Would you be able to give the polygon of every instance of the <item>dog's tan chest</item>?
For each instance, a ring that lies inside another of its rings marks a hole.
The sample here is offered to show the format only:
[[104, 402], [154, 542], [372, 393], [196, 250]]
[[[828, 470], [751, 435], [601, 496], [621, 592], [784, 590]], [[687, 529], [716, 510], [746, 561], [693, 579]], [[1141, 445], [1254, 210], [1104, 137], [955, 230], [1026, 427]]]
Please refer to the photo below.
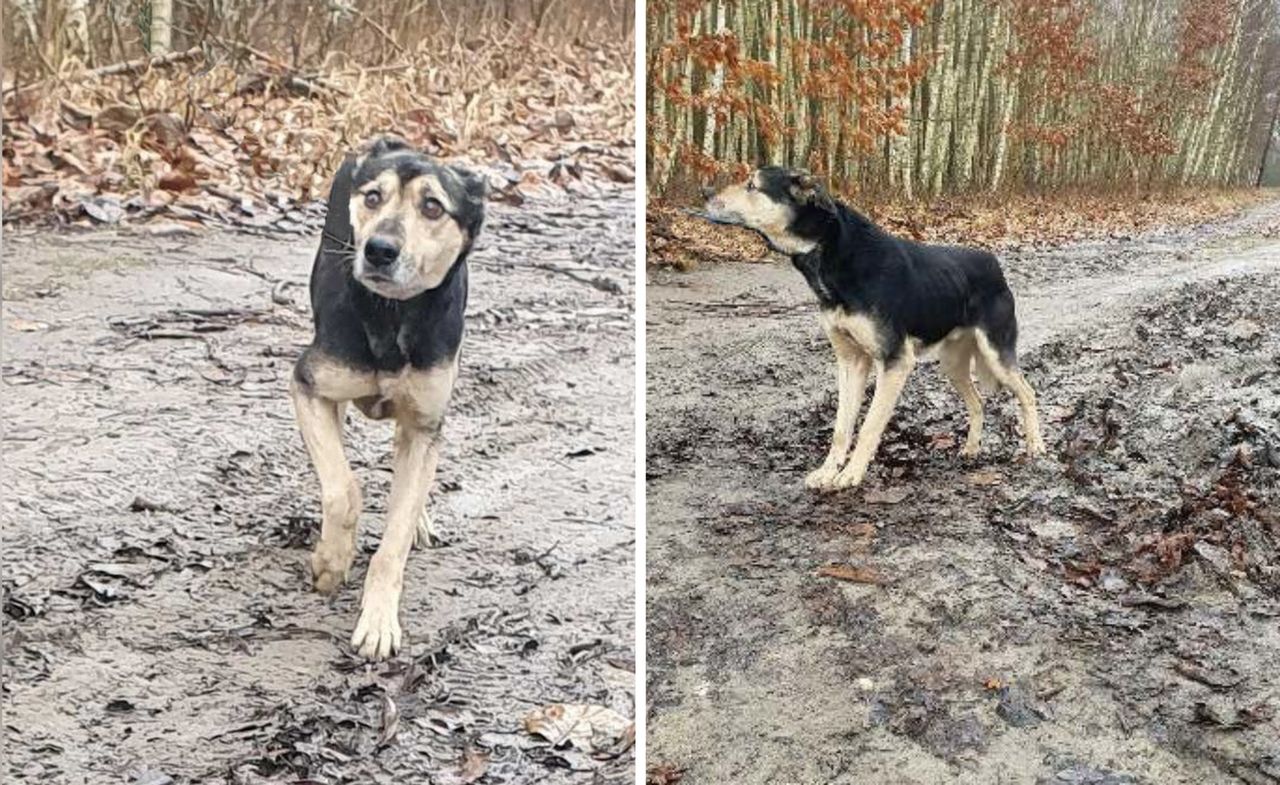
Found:
[[882, 353], [882, 342], [879, 329], [873, 319], [863, 314], [851, 314], [839, 309], [821, 311], [820, 322], [828, 335], [837, 335], [856, 346], [862, 353], [874, 358], [879, 358]]
[[444, 364], [427, 369], [406, 368], [395, 372], [376, 372], [353, 369], [332, 361], [313, 357], [307, 362], [315, 394], [332, 401], [353, 401], [360, 410], [372, 419], [409, 418], [418, 423], [428, 425], [436, 423], [442, 418], [457, 377], [457, 356]]

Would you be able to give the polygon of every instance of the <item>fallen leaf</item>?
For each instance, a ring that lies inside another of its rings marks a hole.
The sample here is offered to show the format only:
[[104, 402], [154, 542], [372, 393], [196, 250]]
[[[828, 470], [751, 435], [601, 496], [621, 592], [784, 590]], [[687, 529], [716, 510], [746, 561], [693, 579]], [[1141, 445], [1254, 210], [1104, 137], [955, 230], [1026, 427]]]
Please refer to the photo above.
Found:
[[991, 486], [999, 484], [1003, 481], [1003, 477], [998, 473], [990, 471], [974, 472], [968, 475], [967, 479], [970, 484], [976, 486]]
[[523, 726], [528, 734], [541, 736], [557, 747], [566, 743], [586, 752], [611, 752], [624, 740], [633, 723], [621, 714], [605, 706], [582, 704], [554, 704], [532, 711], [524, 717]]
[[1174, 667], [1179, 674], [1187, 678], [1217, 689], [1226, 689], [1234, 687], [1244, 681], [1245, 677], [1233, 668], [1206, 668], [1187, 661], [1178, 661]]
[[382, 748], [391, 742], [397, 734], [399, 728], [400, 714], [398, 708], [390, 696], [383, 693], [383, 708], [381, 730], [374, 748]]
[[489, 764], [489, 755], [473, 747], [468, 747], [463, 755], [459, 773], [462, 783], [472, 783], [482, 778], [488, 770]]
[[197, 184], [196, 180], [190, 173], [183, 171], [170, 171], [159, 178], [157, 185], [162, 189], [167, 191], [178, 192], [186, 191], [195, 189]]
[[930, 437], [929, 444], [931, 449], [938, 450], [951, 450], [956, 446], [957, 442], [954, 436], [950, 434], [936, 434]]
[[87, 216], [100, 223], [109, 224], [117, 224], [124, 215], [124, 210], [118, 200], [110, 197], [100, 196], [83, 201], [82, 207]]
[[647, 785], [676, 785], [682, 781], [685, 773], [685, 769], [669, 763], [660, 763], [649, 767], [647, 772], [646, 781]]
[[883, 585], [887, 582], [875, 569], [844, 564], [832, 564], [820, 567], [816, 574], [821, 577], [828, 577], [851, 582], [864, 584]]
[[20, 317], [15, 317], [9, 320], [9, 328], [19, 332], [32, 332], [41, 331], [47, 329], [50, 325], [45, 322], [25, 319]]

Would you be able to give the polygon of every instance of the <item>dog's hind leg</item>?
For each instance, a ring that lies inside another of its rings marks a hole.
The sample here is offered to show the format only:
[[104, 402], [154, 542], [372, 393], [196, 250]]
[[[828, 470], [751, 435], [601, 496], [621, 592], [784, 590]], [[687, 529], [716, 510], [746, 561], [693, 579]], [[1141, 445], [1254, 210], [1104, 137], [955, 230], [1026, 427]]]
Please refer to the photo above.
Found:
[[414, 546], [420, 549], [426, 549], [446, 544], [439, 534], [435, 526], [433, 517], [430, 513], [429, 506], [424, 505], [418, 520], [415, 536]]
[[835, 327], [828, 327], [828, 336], [836, 353], [837, 365], [838, 403], [832, 442], [827, 456], [822, 466], [810, 473], [805, 480], [807, 487], [816, 489], [828, 486], [838, 475], [850, 449], [853, 431], [864, 396], [866, 382], [871, 366], [871, 358], [863, 351], [844, 333]]
[[876, 385], [868, 410], [858, 434], [857, 443], [848, 464], [835, 479], [831, 487], [836, 490], [856, 486], [862, 482], [870, 462], [874, 457], [883, 434], [907, 380], [912, 372], [916, 361], [913, 350], [909, 344], [903, 346], [901, 356], [889, 363], [878, 366]]
[[331, 592], [345, 581], [355, 552], [358, 519], [362, 505], [360, 486], [351, 470], [343, 452], [342, 435], [342, 412], [345, 405], [320, 396], [295, 379], [291, 387], [297, 420], [321, 486], [322, 514], [321, 534], [312, 555], [311, 562], [314, 588], [322, 592]]
[[1028, 454], [1032, 456], [1043, 455], [1046, 451], [1041, 434], [1035, 393], [1014, 362], [1005, 362], [987, 335], [981, 330], [976, 331], [977, 361], [984, 364], [986, 372], [1013, 393], [1018, 403], [1021, 422]]
[[962, 455], [973, 456], [979, 453], [984, 417], [982, 398], [973, 380], [971, 370], [975, 348], [972, 338], [962, 338], [943, 348], [939, 355], [941, 369], [957, 389], [967, 409], [968, 415], [968, 432]]

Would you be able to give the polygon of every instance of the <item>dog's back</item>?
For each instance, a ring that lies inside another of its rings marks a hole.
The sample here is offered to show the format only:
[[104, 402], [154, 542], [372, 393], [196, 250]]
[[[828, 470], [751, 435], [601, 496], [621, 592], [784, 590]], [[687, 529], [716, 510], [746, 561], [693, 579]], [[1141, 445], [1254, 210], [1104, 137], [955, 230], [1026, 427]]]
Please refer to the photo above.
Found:
[[[849, 312], [869, 314], [903, 339], [915, 339], [925, 346], [936, 344], [959, 328], [980, 328], [986, 333], [1004, 365], [1015, 366], [1017, 331], [1013, 297], [996, 256], [987, 251], [963, 246], [925, 244], [893, 236], [847, 206], [837, 203], [835, 242], [821, 246], [822, 261], [806, 276], [826, 307], [837, 307]], [[802, 271], [806, 261], [796, 260]]]

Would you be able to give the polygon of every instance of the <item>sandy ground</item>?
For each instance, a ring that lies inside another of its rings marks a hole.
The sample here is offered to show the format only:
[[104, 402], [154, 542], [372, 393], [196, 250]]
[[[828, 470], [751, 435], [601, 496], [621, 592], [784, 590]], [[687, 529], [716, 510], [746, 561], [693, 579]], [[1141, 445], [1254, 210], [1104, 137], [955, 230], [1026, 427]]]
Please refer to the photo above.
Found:
[[[648, 291], [648, 570], [649, 758], [652, 782], [747, 783], [1186, 785], [1280, 783], [1280, 302], [1280, 204], [1271, 202], [1214, 225], [1007, 255], [1003, 259], [1020, 309], [1022, 365], [1039, 395], [1050, 456], [1031, 465], [1021, 460], [1012, 398], [987, 399], [987, 433], [978, 459], [959, 457], [966, 419], [958, 397], [930, 364], [917, 369], [863, 488], [821, 497], [803, 489], [803, 476], [825, 456], [835, 405], [834, 365], [809, 292], [789, 263], [716, 265], [685, 274], [653, 270]], [[816, 574], [828, 564], [851, 565], [873, 583], [842, 581]]]
[[[632, 753], [601, 761], [575, 750], [553, 749], [520, 729], [528, 711], [555, 702], [597, 703], [634, 717], [633, 340], [633, 193], [620, 189], [607, 198], [494, 208], [472, 264], [471, 302], [462, 373], [450, 412], [433, 511], [447, 545], [411, 555], [402, 610], [408, 650], [388, 663], [366, 664], [347, 646], [368, 554], [376, 547], [390, 479], [390, 426], [349, 414], [349, 456], [366, 489], [361, 550], [349, 584], [331, 599], [309, 592], [308, 548], [319, 528], [318, 488], [293, 421], [286, 388], [294, 359], [311, 337], [305, 286], [315, 248], [313, 236], [288, 242], [215, 232], [194, 238], [120, 234], [6, 235], [4, 252], [4, 716], [8, 781], [52, 783], [347, 783], [460, 782], [631, 782]], [[568, 269], [591, 284], [533, 264]]]

